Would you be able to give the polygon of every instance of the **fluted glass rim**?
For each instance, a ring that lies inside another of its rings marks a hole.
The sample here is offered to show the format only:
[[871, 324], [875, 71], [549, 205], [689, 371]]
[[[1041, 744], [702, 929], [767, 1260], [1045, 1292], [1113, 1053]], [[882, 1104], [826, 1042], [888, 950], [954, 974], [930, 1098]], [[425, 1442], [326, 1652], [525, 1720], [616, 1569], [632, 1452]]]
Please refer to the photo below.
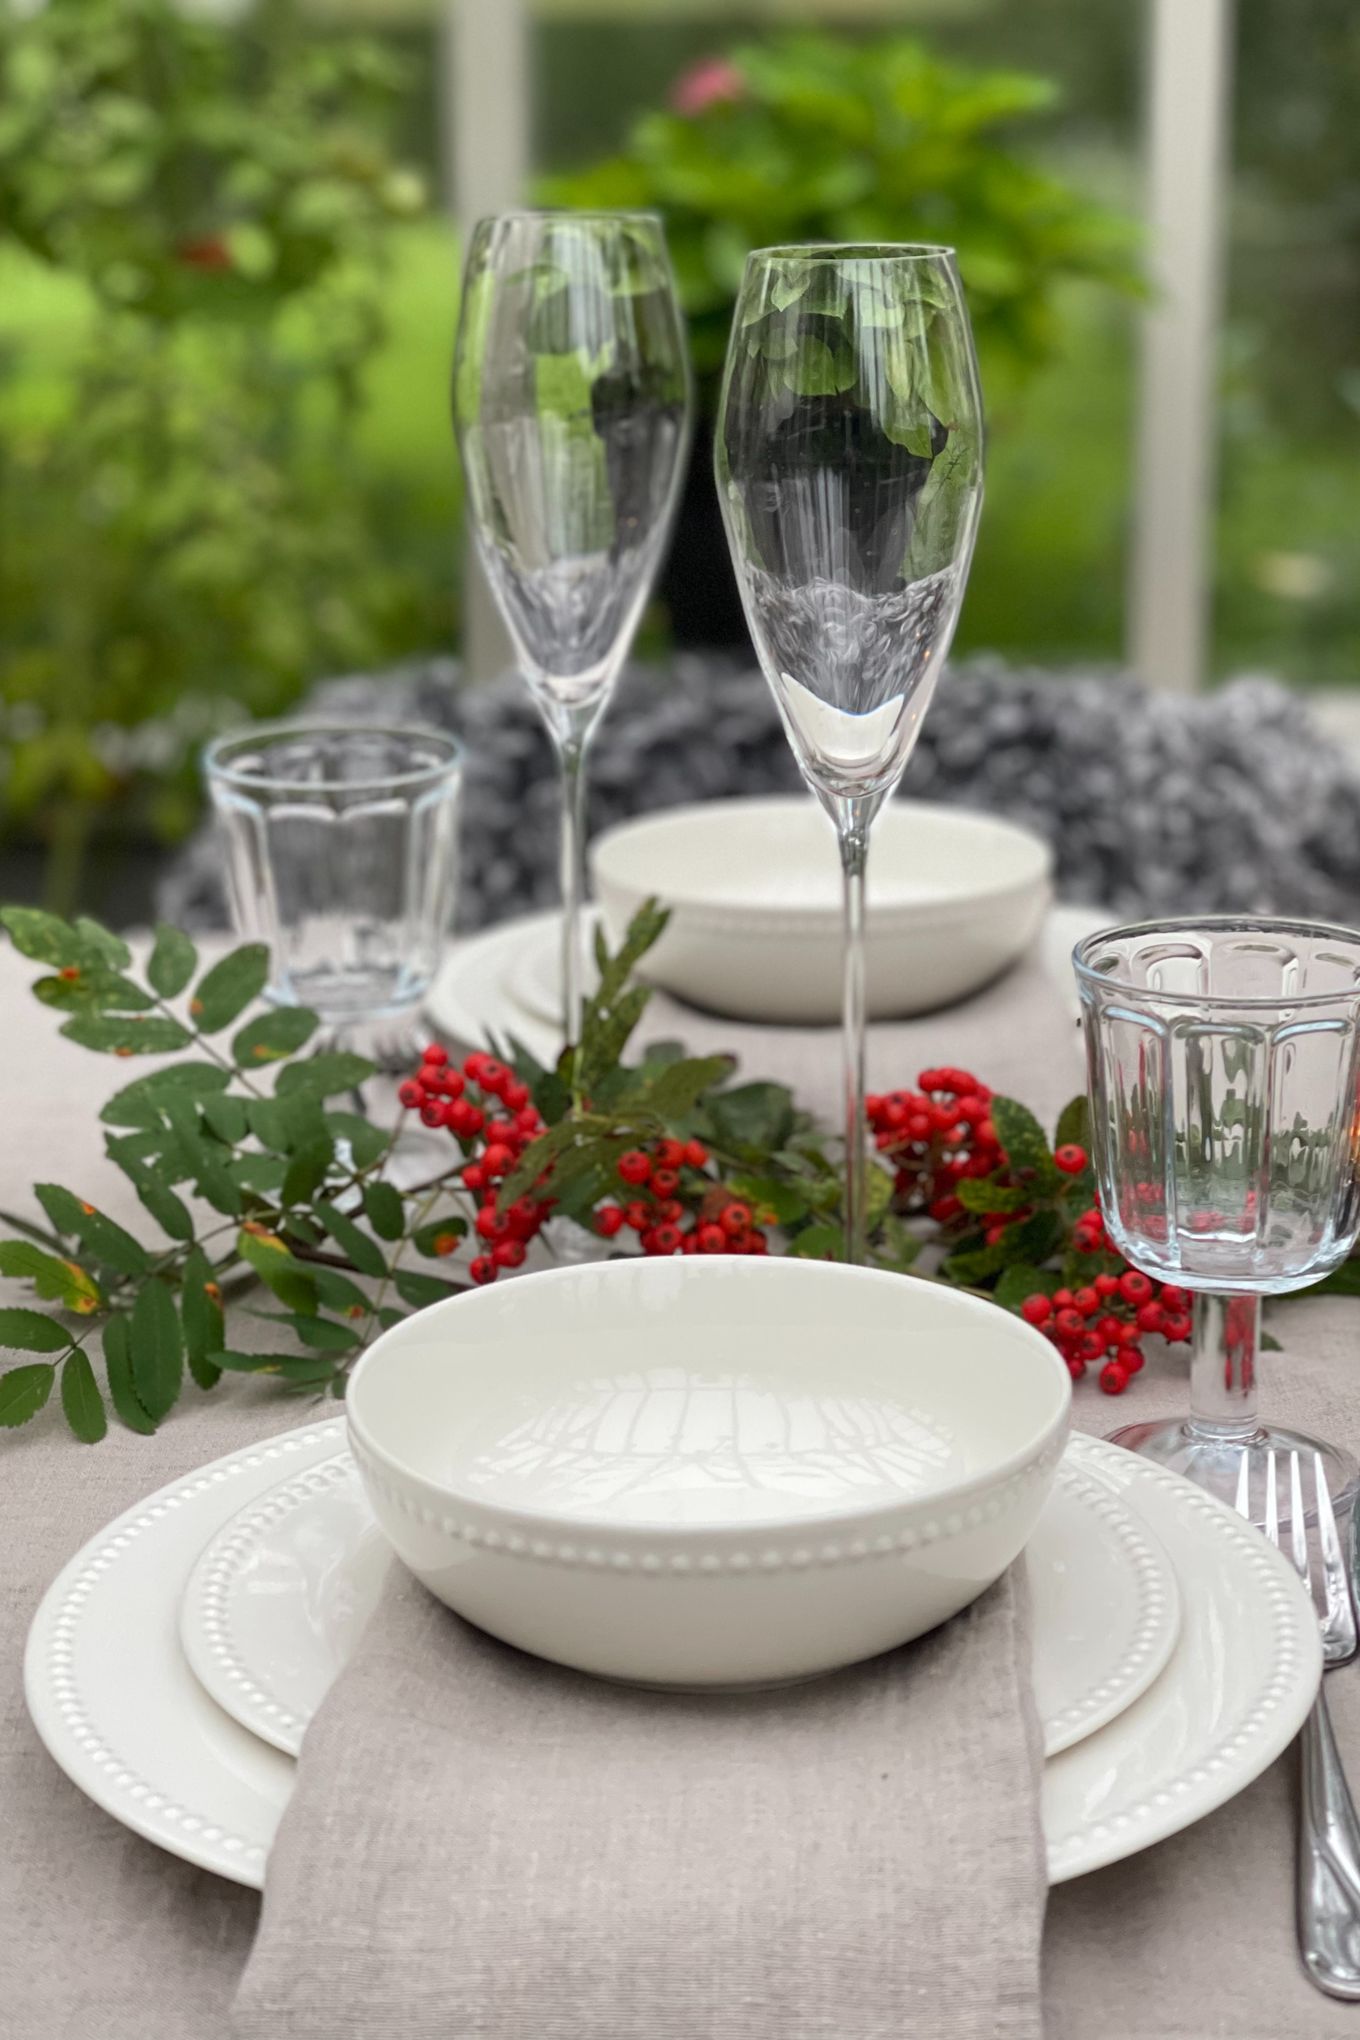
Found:
[[664, 236], [665, 221], [661, 212], [655, 208], [549, 207], [511, 207], [481, 215], [474, 224], [470, 239], [474, 239], [484, 230], [505, 222], [563, 222], [645, 224], [659, 228]]
[[[449, 732], [429, 724], [335, 718], [284, 718], [240, 726], [219, 734], [205, 746], [201, 760], [208, 785], [223, 785], [238, 793], [305, 796], [344, 793], [414, 792], [440, 784], [462, 769], [466, 756], [464, 744]], [[362, 779], [323, 778], [302, 782], [234, 765], [226, 754], [238, 747], [314, 737], [393, 737], [404, 742], [421, 741], [442, 747], [445, 754], [440, 762]]]
[[763, 260], [789, 260], [793, 259], [877, 262], [920, 262], [945, 260], [952, 264], [957, 264], [957, 250], [953, 245], [918, 242], [853, 242], [820, 241], [801, 243], [772, 244], [747, 251], [746, 267]]
[[1338, 940], [1354, 948], [1360, 966], [1360, 930], [1336, 923], [1279, 916], [1223, 915], [1206, 914], [1156, 918], [1138, 922], [1111, 924], [1082, 938], [1072, 950], [1072, 964], [1079, 985], [1115, 992], [1135, 1002], [1152, 1003], [1205, 1013], [1254, 1011], [1263, 1012], [1330, 1007], [1347, 1003], [1360, 1004], [1360, 981], [1350, 992], [1331, 990], [1271, 996], [1220, 993], [1206, 994], [1154, 990], [1129, 978], [1096, 969], [1091, 957], [1103, 947], [1136, 938], [1185, 936], [1195, 931], [1290, 936]]

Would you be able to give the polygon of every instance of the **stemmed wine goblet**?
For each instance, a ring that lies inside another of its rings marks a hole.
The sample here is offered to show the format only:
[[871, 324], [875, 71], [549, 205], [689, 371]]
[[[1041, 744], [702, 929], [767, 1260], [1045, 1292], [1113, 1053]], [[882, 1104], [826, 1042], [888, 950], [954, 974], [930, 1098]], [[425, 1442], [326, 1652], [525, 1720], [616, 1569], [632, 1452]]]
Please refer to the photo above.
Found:
[[848, 244], [774, 247], [748, 256], [729, 346], [716, 437], [716, 476], [728, 540], [754, 644], [801, 771], [837, 829], [844, 880], [844, 1081], [846, 1144], [845, 1255], [852, 1262], [864, 1257], [866, 1170], [863, 1123], [865, 1008], [864, 957], [865, 880], [870, 824], [905, 770], [952, 637], [964, 593], [982, 498], [983, 413], [970, 325], [953, 253], [933, 246]]
[[587, 748], [628, 649], [657, 567], [676, 498], [688, 438], [690, 387], [687, 348], [661, 221], [651, 213], [525, 213], [489, 217], [474, 230], [466, 264], [454, 370], [454, 418], [479, 556], [522, 667], [558, 752], [562, 790], [563, 989], [565, 1038], [576, 1040], [582, 999], [581, 913], [584, 894], [585, 766]]
[[1255, 1380], [1261, 1298], [1314, 1284], [1348, 1257], [1360, 1231], [1360, 934], [1324, 924], [1207, 916], [1109, 929], [1083, 940], [1074, 955], [1086, 1040], [1094, 1157], [1105, 1224], [1120, 1253], [1139, 1271], [1192, 1292], [1195, 1302], [1189, 1416], [1125, 1426], [1112, 1437], [1229, 1501], [1266, 1495], [1268, 1452], [1317, 1454], [1337, 1513], [1356, 1496], [1357, 1462], [1344, 1448], [1257, 1419]]

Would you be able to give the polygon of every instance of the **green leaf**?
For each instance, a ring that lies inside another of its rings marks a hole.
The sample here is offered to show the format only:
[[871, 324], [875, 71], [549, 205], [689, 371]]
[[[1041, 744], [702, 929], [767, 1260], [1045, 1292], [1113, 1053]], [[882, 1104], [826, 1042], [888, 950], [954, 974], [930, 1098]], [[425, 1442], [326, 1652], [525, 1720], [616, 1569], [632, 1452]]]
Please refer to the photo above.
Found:
[[203, 1134], [196, 1105], [181, 1097], [172, 1097], [163, 1104], [162, 1109], [174, 1133], [174, 1144], [179, 1172], [191, 1179], [198, 1194], [225, 1216], [238, 1217], [242, 1208], [240, 1190], [223, 1156], [226, 1151]]
[[103, 1123], [114, 1126], [144, 1128], [159, 1124], [159, 1106], [168, 1097], [198, 1098], [224, 1090], [230, 1081], [231, 1072], [217, 1065], [204, 1062], [185, 1062], [135, 1080], [116, 1093], [101, 1110], [100, 1118]]
[[286, 1058], [305, 1044], [320, 1024], [319, 1016], [310, 1010], [294, 1006], [284, 1006], [260, 1015], [237, 1033], [232, 1042], [232, 1055], [238, 1066], [249, 1067]]
[[235, 1146], [245, 1138], [248, 1128], [248, 1109], [246, 1099], [220, 1093], [204, 1097], [198, 1101], [204, 1122], [215, 1136], [226, 1145]]
[[293, 1062], [280, 1072], [276, 1084], [276, 1094], [283, 1096], [300, 1091], [310, 1092], [320, 1097], [327, 1097], [353, 1090], [376, 1075], [376, 1065], [356, 1054], [334, 1051], [322, 1051], [300, 1062]]
[[212, 1365], [220, 1370], [248, 1373], [267, 1373], [304, 1385], [322, 1386], [330, 1381], [335, 1371], [334, 1363], [317, 1354], [303, 1356], [275, 1353], [248, 1353], [220, 1348], [209, 1356]]
[[55, 1373], [55, 1367], [48, 1362], [17, 1367], [0, 1376], [0, 1427], [16, 1428], [28, 1422], [43, 1408], [49, 1397]]
[[218, 1032], [233, 1022], [264, 990], [269, 975], [269, 952], [264, 944], [252, 943], [237, 948], [212, 967], [200, 980], [190, 1001], [190, 1014], [199, 1030], [206, 1034]]
[[71, 1353], [62, 1367], [60, 1390], [62, 1407], [70, 1429], [81, 1442], [96, 1443], [105, 1436], [108, 1426], [104, 1404], [89, 1359], [82, 1349]]
[[783, 363], [783, 380], [789, 390], [803, 396], [834, 395], [850, 389], [856, 383], [857, 371], [854, 357], [848, 348], [840, 347], [834, 350], [821, 340], [804, 335], [796, 352]]
[[153, 990], [162, 998], [173, 998], [186, 988], [197, 966], [198, 958], [196, 947], [187, 934], [167, 924], [161, 923], [156, 926], [154, 944], [147, 966], [147, 979]]
[[1260, 1351], [1276, 1352], [1283, 1350], [1281, 1342], [1270, 1333], [1262, 1332], [1260, 1340]]
[[842, 1226], [831, 1224], [817, 1224], [806, 1227], [792, 1238], [788, 1251], [793, 1257], [843, 1260], [845, 1256], [844, 1230]]
[[774, 280], [771, 291], [771, 301], [774, 309], [781, 312], [786, 310], [804, 296], [810, 287], [812, 279], [811, 264], [802, 264]]
[[639, 1088], [636, 1095], [638, 1107], [656, 1114], [667, 1125], [686, 1118], [705, 1094], [731, 1074], [734, 1065], [733, 1058], [724, 1054], [668, 1062]]
[[1014, 1263], [1003, 1271], [993, 1292], [994, 1300], [1003, 1307], [1017, 1311], [1025, 1298], [1037, 1292], [1050, 1296], [1061, 1286], [1061, 1273], [1056, 1270], [1044, 1270], [1024, 1262]]
[[115, 1315], [103, 1327], [103, 1348], [110, 1398], [121, 1423], [135, 1432], [148, 1436], [157, 1429], [156, 1422], [143, 1406], [137, 1395], [132, 1375], [130, 1325], [127, 1316]]
[[98, 967], [82, 970], [74, 980], [55, 975], [36, 980], [31, 989], [42, 1003], [57, 1010], [89, 1014], [145, 1011], [153, 1005], [152, 999], [133, 982], [120, 973]]
[[1033, 1201], [1034, 1189], [1005, 1184], [993, 1178], [966, 1178], [954, 1186], [954, 1193], [967, 1210], [981, 1214], [1010, 1214], [1022, 1209]]
[[44, 1183], [35, 1185], [35, 1192], [55, 1230], [79, 1240], [91, 1256], [122, 1274], [137, 1277], [147, 1272], [151, 1261], [144, 1247], [125, 1229], [89, 1206], [77, 1196], [60, 1185]]
[[21, 1307], [0, 1308], [0, 1347], [30, 1352], [49, 1353], [65, 1350], [71, 1343], [70, 1336], [56, 1321], [42, 1313]]
[[1054, 1141], [1055, 1148], [1067, 1145], [1078, 1145], [1089, 1150], [1091, 1143], [1089, 1098], [1085, 1092], [1072, 1099], [1064, 1108], [1058, 1119]]
[[237, 1252], [289, 1309], [311, 1315], [316, 1311], [317, 1293], [311, 1270], [293, 1257], [285, 1243], [274, 1234], [264, 1234], [242, 1229], [237, 1238]]
[[364, 1186], [363, 1195], [365, 1213], [374, 1232], [383, 1240], [394, 1241], [401, 1237], [405, 1229], [405, 1209], [403, 1199], [390, 1183], [383, 1181], [373, 1181]]
[[435, 1242], [448, 1237], [461, 1241], [466, 1235], [468, 1228], [465, 1218], [452, 1214], [442, 1219], [432, 1221], [418, 1228], [412, 1237], [412, 1244], [418, 1253], [428, 1258], [446, 1258], [438, 1250]]
[[358, 1114], [331, 1110], [325, 1114], [325, 1126], [338, 1142], [344, 1142], [347, 1146], [355, 1167], [364, 1170], [374, 1165], [387, 1151], [391, 1143], [391, 1135]]
[[741, 1175], [731, 1178], [729, 1186], [734, 1194], [750, 1204], [757, 1210], [766, 1209], [774, 1213], [775, 1222], [785, 1226], [797, 1223], [807, 1216], [809, 1209], [807, 1197], [801, 1188], [771, 1177], [752, 1175]]
[[782, 1147], [794, 1130], [795, 1112], [792, 1094], [785, 1085], [764, 1081], [750, 1083], [717, 1093], [707, 1101], [707, 1113], [718, 1143], [739, 1152], [755, 1150], [763, 1154]]
[[209, 1291], [209, 1285], [216, 1287], [214, 1272], [203, 1250], [196, 1245], [186, 1257], [182, 1272], [180, 1296], [180, 1311], [187, 1360], [191, 1375], [200, 1388], [210, 1389], [218, 1380], [218, 1370], [208, 1362], [207, 1355], [223, 1345], [224, 1325], [221, 1303]]
[[181, 1392], [183, 1372], [183, 1345], [179, 1319], [170, 1290], [157, 1279], [144, 1281], [137, 1295], [130, 1322], [131, 1379], [137, 1400], [151, 1418], [157, 1421], [169, 1412]]
[[0, 909], [0, 920], [18, 951], [29, 959], [63, 968], [109, 967], [123, 969], [131, 960], [126, 944], [91, 921], [81, 920], [72, 925], [56, 915], [31, 907], [11, 906]]
[[1048, 1141], [1038, 1120], [1026, 1107], [1011, 1099], [997, 1096], [991, 1102], [990, 1115], [1012, 1170], [1033, 1169], [1045, 1180], [1059, 1181], [1059, 1177], [1053, 1166]]
[[908, 1272], [919, 1257], [923, 1243], [908, 1232], [901, 1220], [890, 1212], [885, 1214], [880, 1224], [878, 1240], [872, 1251], [875, 1264], [896, 1272]]
[[329, 1136], [323, 1135], [319, 1139], [300, 1148], [289, 1160], [281, 1186], [282, 1201], [288, 1205], [307, 1204], [323, 1183], [335, 1159], [334, 1144]]
[[329, 1310], [343, 1312], [349, 1315], [368, 1314], [368, 1300], [361, 1289], [345, 1275], [328, 1267], [317, 1265], [309, 1269], [319, 1301]]
[[460, 1286], [416, 1271], [399, 1270], [393, 1279], [398, 1293], [404, 1301], [419, 1309], [460, 1293]]
[[1010, 1224], [996, 1244], [954, 1253], [943, 1262], [940, 1273], [948, 1280], [970, 1286], [983, 1282], [1012, 1264], [1041, 1262], [1059, 1246], [1064, 1232], [1063, 1220], [1051, 1209], [1041, 1209], [1026, 1219]]
[[293, 1316], [286, 1320], [303, 1344], [320, 1351], [349, 1352], [361, 1343], [361, 1336], [351, 1325], [338, 1323], [330, 1318]]
[[171, 1053], [190, 1044], [192, 1038], [188, 1031], [173, 1019], [153, 1015], [149, 1017], [81, 1016], [67, 1021], [60, 1030], [63, 1037], [92, 1050], [123, 1055]]
[[40, 1298], [86, 1312], [99, 1301], [99, 1291], [89, 1275], [75, 1264], [47, 1253], [26, 1241], [0, 1241], [0, 1274], [33, 1281]]
[[194, 1226], [190, 1212], [180, 1198], [146, 1169], [127, 1161], [119, 1161], [119, 1165], [129, 1177], [137, 1197], [149, 1214], [170, 1238], [182, 1242], [194, 1238]]
[[315, 1207], [315, 1216], [348, 1257], [359, 1272], [374, 1277], [383, 1277], [387, 1272], [387, 1260], [378, 1245], [329, 1200], [320, 1200]]

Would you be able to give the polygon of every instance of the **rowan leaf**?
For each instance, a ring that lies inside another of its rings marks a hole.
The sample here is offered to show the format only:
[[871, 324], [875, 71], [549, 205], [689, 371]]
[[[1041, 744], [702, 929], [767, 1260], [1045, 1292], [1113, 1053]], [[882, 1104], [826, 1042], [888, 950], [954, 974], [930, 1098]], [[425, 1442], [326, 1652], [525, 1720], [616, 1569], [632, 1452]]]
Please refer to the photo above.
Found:
[[55, 1373], [55, 1367], [49, 1363], [36, 1363], [15, 1368], [0, 1376], [0, 1427], [16, 1428], [28, 1422], [43, 1408], [49, 1397]]
[[68, 1426], [79, 1441], [92, 1444], [99, 1442], [106, 1434], [108, 1426], [105, 1408], [89, 1358], [83, 1350], [71, 1351], [61, 1370], [60, 1398]]
[[286, 1058], [303, 1046], [320, 1024], [319, 1015], [305, 1008], [294, 1006], [284, 1006], [260, 1015], [237, 1033], [232, 1042], [232, 1055], [237, 1065], [246, 1068]]
[[0, 1347], [36, 1353], [51, 1353], [65, 1350], [72, 1343], [68, 1332], [52, 1318], [40, 1312], [20, 1307], [0, 1308]]
[[315, 1217], [348, 1257], [360, 1273], [379, 1278], [387, 1273], [388, 1262], [378, 1245], [329, 1200], [319, 1200], [315, 1207]]
[[170, 1290], [160, 1281], [153, 1278], [143, 1282], [135, 1300], [129, 1330], [132, 1385], [139, 1403], [153, 1420], [159, 1421], [175, 1403], [181, 1391], [183, 1375], [183, 1343], [179, 1318]]
[[180, 1023], [170, 1018], [153, 1015], [145, 1017], [79, 1016], [66, 1022], [59, 1031], [64, 1037], [94, 1051], [123, 1055], [171, 1053], [190, 1044], [192, 1037]]
[[210, 968], [198, 982], [189, 1005], [190, 1016], [201, 1033], [212, 1034], [231, 1024], [264, 991], [269, 975], [269, 953], [265, 944], [251, 943], [238, 947]]
[[197, 966], [198, 954], [195, 945], [188, 935], [170, 925], [162, 923], [156, 926], [154, 944], [147, 966], [147, 981], [161, 998], [174, 998], [187, 986]]
[[147, 1411], [137, 1395], [132, 1373], [130, 1326], [126, 1315], [114, 1315], [103, 1326], [102, 1342], [110, 1399], [121, 1422], [128, 1428], [143, 1435], [150, 1435], [157, 1429], [156, 1421]]

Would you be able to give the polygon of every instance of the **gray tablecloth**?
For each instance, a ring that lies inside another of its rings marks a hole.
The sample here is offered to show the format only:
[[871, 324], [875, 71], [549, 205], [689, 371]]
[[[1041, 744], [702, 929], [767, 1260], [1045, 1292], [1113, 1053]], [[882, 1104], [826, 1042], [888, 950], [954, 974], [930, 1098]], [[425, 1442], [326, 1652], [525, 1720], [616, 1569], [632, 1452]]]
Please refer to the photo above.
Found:
[[[74, 1444], [55, 1415], [0, 1441], [0, 2035], [25, 2040], [225, 2040], [227, 2012], [257, 1923], [257, 1897], [160, 1853], [89, 1804], [52, 1764], [27, 1721], [20, 1664], [27, 1625], [48, 1581], [85, 1539], [141, 1496], [231, 1448], [298, 1423], [300, 1406], [255, 1383], [228, 1380], [207, 1397], [195, 1393], [152, 1440], [116, 1429], [95, 1449]], [[1047, 2040], [1281, 2040], [1284, 2035], [1355, 2036], [1360, 2013], [1318, 1997], [1297, 1971], [1292, 1928], [1294, 1765], [1291, 1755], [1215, 1816], [1126, 1863], [1060, 1888], [1051, 1895], [1044, 1952]], [[113, 1081], [113, 1066], [57, 1039], [53, 1017], [27, 996], [28, 966], [0, 953], [0, 1000], [5, 1017], [0, 1207], [28, 1209], [33, 1178], [61, 1179], [116, 1215], [130, 1215], [122, 1179], [104, 1163], [94, 1118]], [[871, 1083], [908, 1082], [928, 1060], [968, 1064], [997, 1088], [1013, 1090], [1049, 1116], [1081, 1083], [1072, 1022], [1056, 999], [1045, 1026], [1019, 1033], [1007, 1020], [1022, 985], [1013, 977], [961, 1010], [874, 1032]], [[1271, 1358], [1265, 1389], [1273, 1412], [1354, 1442], [1360, 1433], [1359, 1304], [1316, 1299], [1281, 1305], [1275, 1322], [1288, 1350]], [[719, 1042], [739, 1049], [750, 1072], [788, 1077], [814, 1107], [829, 1112], [836, 1088], [836, 1038], [695, 1022], [689, 1031], [697, 1047]], [[1077, 1421], [1098, 1432], [1117, 1414], [1155, 1415], [1184, 1401], [1184, 1350], [1154, 1360], [1124, 1403], [1108, 1404], [1088, 1381], [1078, 1392]], [[1360, 1777], [1360, 1668], [1334, 1673], [1329, 1687], [1342, 1749]]]

